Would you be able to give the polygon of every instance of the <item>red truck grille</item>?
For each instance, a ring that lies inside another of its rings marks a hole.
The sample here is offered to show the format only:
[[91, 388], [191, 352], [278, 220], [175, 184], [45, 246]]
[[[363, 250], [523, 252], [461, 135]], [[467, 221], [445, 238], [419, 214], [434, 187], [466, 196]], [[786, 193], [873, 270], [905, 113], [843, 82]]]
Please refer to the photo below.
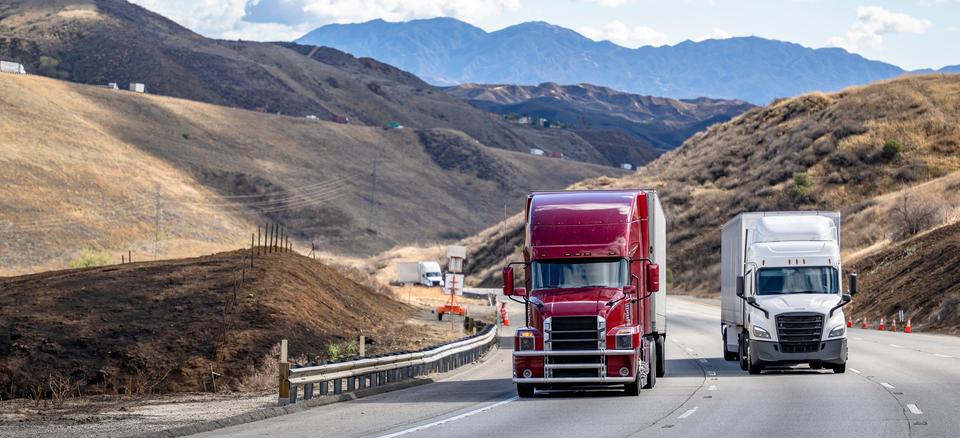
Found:
[[[602, 321], [595, 316], [566, 316], [564, 317], [551, 317], [549, 326], [545, 327], [547, 348], [556, 351], [597, 351], [603, 346], [605, 329]], [[578, 355], [576, 356], [558, 356], [548, 357], [547, 362], [550, 377], [559, 378], [570, 378], [601, 377], [605, 372], [605, 364], [602, 355]]]

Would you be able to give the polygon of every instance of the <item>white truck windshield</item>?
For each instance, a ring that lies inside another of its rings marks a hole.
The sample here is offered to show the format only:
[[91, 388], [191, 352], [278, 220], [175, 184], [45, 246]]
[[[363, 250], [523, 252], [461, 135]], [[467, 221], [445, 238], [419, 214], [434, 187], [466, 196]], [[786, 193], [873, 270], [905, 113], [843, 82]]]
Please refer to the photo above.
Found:
[[757, 280], [757, 295], [798, 294], [836, 294], [838, 290], [838, 278], [837, 269], [830, 267], [782, 267], [780, 268], [763, 268], [758, 271]]
[[548, 289], [595, 287], [622, 288], [628, 284], [629, 265], [625, 259], [617, 259], [615, 260], [564, 261], [534, 261], [531, 265], [533, 290]]

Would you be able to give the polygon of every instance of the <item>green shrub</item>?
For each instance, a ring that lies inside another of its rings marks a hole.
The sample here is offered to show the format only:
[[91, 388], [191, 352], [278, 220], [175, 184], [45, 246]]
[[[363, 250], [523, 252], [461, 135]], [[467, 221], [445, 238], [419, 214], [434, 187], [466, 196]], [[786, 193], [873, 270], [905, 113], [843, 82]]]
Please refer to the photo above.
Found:
[[329, 359], [334, 361], [355, 356], [359, 353], [357, 341], [347, 341], [349, 342], [335, 343], [330, 343], [327, 347], [327, 354]]
[[896, 140], [892, 139], [887, 141], [883, 144], [881, 155], [884, 159], [889, 160], [896, 158], [903, 149], [903, 144]]
[[110, 254], [105, 252], [96, 252], [89, 250], [84, 250], [79, 256], [69, 261], [68, 266], [72, 269], [104, 266], [110, 264], [112, 258]]

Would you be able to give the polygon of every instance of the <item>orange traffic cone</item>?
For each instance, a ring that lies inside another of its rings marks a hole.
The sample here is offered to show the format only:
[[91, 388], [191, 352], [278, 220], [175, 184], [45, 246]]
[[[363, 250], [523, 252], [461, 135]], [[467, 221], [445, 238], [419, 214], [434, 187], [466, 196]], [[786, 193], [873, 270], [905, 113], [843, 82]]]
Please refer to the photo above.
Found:
[[866, 318], [862, 318], [861, 321], [861, 329], [867, 329], [868, 327]]
[[508, 313], [505, 307], [507, 303], [502, 303], [501, 305], [500, 312], [500, 316], [504, 326], [508, 326], [510, 325], [508, 315]]
[[848, 317], [847, 326], [848, 328], [852, 328], [853, 326], [853, 322], [852, 317]]
[[908, 319], [904, 331], [906, 333], [911, 333], [911, 321], [912, 320]]
[[892, 323], [890, 328], [890, 332], [891, 331], [895, 332], [899, 330], [897, 330], [897, 320], [894, 318], [892, 318]]
[[882, 316], [879, 325], [878, 330], [882, 330], [881, 331], [885, 330], [885, 326], [884, 321], [885, 321], [883, 317]]

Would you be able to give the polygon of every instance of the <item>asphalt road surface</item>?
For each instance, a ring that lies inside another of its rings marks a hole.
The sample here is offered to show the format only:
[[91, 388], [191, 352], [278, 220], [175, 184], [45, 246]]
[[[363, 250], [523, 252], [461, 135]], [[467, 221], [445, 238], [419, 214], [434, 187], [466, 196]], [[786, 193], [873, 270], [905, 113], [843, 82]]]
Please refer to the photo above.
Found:
[[[849, 332], [850, 355], [846, 374], [812, 370], [804, 366], [777, 369], [751, 377], [735, 363], [722, 360], [718, 302], [672, 297], [668, 298], [667, 373], [652, 390], [644, 390], [639, 397], [623, 397], [618, 390], [538, 392], [536, 398], [518, 400], [511, 379], [511, 352], [503, 348], [482, 364], [453, 374], [436, 383], [210, 432], [208, 436], [229, 436], [488, 437], [536, 436], [615, 437], [637, 436], [696, 437], [960, 437], [960, 337], [896, 333], [854, 329]], [[518, 305], [511, 316], [514, 327], [523, 324]]]

